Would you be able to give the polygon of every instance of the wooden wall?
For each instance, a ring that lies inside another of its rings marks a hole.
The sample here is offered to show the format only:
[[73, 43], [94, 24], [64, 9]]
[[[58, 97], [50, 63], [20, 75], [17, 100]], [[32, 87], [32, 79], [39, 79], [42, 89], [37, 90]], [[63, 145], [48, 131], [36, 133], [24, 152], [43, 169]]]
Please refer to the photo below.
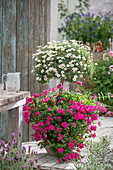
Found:
[[[7, 73], [10, 72], [21, 72], [21, 90], [27, 90], [31, 91], [31, 93], [37, 92], [41, 92], [43, 86], [36, 81], [35, 82], [35, 77], [32, 73], [31, 75], [32, 65], [32, 54], [35, 52], [38, 45], [43, 45], [47, 43], [49, 41], [50, 37], [50, 0], [0, 0], [0, 81], [1, 83], [2, 75]], [[8, 116], [7, 112], [4, 112], [0, 113], [0, 137], [4, 139], [7, 139], [7, 130], [6, 132], [7, 126]], [[23, 121], [23, 141], [27, 141], [28, 139], [28, 128]]]

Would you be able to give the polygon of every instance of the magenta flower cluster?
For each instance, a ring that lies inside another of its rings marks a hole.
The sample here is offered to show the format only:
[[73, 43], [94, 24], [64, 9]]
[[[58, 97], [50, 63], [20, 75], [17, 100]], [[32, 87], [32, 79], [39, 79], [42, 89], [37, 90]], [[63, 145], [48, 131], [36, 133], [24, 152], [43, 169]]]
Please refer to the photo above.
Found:
[[[24, 119], [27, 125], [28, 125], [32, 122], [32, 127], [34, 131], [33, 135], [33, 139], [37, 141], [41, 141], [38, 144], [42, 146], [40, 147], [44, 147], [48, 144], [57, 157], [59, 163], [62, 162], [72, 160], [80, 160], [82, 157], [80, 153], [82, 148], [86, 147], [85, 140], [88, 137], [93, 137], [93, 139], [96, 135], [97, 125], [96, 127], [95, 123], [97, 120], [99, 127], [101, 124], [98, 120], [98, 112], [101, 111], [103, 112], [106, 111], [105, 107], [101, 106], [102, 105], [98, 102], [94, 103], [94, 100], [96, 96], [94, 96], [94, 98], [84, 100], [84, 95], [79, 94], [75, 91], [71, 93], [67, 90], [63, 90], [63, 85], [59, 84], [57, 88], [52, 88], [49, 90], [43, 91], [43, 93], [37, 94], [35, 93], [33, 97], [31, 97], [27, 98], [26, 103], [23, 109], [24, 113]], [[78, 84], [81, 85], [81, 83]]]

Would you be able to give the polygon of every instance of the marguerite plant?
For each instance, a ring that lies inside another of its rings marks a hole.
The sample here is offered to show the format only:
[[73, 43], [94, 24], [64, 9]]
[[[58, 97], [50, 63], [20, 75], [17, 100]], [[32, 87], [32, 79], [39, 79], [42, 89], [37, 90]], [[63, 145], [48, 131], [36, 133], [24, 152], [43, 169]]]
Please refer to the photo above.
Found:
[[93, 57], [90, 53], [90, 49], [88, 46], [84, 46], [80, 41], [73, 40], [69, 40], [69, 41], [64, 40], [63, 42], [56, 41], [48, 42], [48, 44], [44, 46], [43, 47], [39, 46], [37, 52], [34, 54], [33, 55], [34, 65], [32, 71], [32, 72], [36, 74], [36, 80], [37, 80], [43, 84], [47, 83], [50, 79], [54, 77], [59, 79], [63, 81], [62, 82], [66, 81], [71, 82], [76, 82], [78, 78], [82, 78], [86, 76], [86, 74], [89, 74], [89, 70], [91, 70], [91, 65], [93, 58]]
[[[85, 143], [85, 139], [89, 139], [87, 138], [92, 137], [94, 138], [96, 135], [95, 130], [96, 132], [97, 127], [96, 123], [97, 121], [100, 126], [100, 121], [98, 121], [98, 115], [99, 111], [104, 112], [107, 110], [104, 106], [101, 106], [101, 103], [96, 101], [96, 97], [94, 95], [93, 97], [87, 96], [82, 94], [77, 91], [70, 92], [65, 89], [62, 84], [57, 85], [57, 89], [53, 87], [49, 90], [44, 90], [42, 94], [41, 92], [40, 94], [35, 93], [33, 97], [28, 97], [25, 105], [23, 109], [24, 113], [24, 120], [28, 126], [31, 122], [31, 125], [33, 129], [33, 139], [37, 141], [39, 141], [39, 146], [44, 147], [49, 146], [54, 153], [58, 159], [59, 164], [61, 162], [73, 160], [79, 160], [82, 158], [81, 153], [81, 149], [85, 147], [86, 141]], [[77, 84], [82, 85], [79, 81]]]

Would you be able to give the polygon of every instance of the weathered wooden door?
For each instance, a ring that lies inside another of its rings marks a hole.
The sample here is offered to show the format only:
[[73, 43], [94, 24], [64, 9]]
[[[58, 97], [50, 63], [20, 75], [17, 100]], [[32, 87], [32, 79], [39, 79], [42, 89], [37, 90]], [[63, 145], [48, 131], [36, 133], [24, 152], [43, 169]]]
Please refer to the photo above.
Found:
[[[30, 93], [36, 92], [40, 92], [42, 89], [42, 85], [35, 81], [35, 76], [31, 75], [32, 65], [32, 53], [36, 52], [36, 47], [39, 45], [46, 44], [48, 40], [49, 42], [50, 32], [50, 0], [0, 0], [0, 81], [1, 83], [1, 78], [3, 74], [10, 72], [17, 72], [15, 71], [21, 72], [21, 90], [28, 90], [32, 92]], [[1, 113], [0, 114], [0, 138], [7, 139], [7, 128], [8, 116], [7, 112], [3, 112]], [[23, 121], [23, 141], [27, 141], [29, 135], [28, 128]], [[15, 116], [14, 112], [12, 115]]]

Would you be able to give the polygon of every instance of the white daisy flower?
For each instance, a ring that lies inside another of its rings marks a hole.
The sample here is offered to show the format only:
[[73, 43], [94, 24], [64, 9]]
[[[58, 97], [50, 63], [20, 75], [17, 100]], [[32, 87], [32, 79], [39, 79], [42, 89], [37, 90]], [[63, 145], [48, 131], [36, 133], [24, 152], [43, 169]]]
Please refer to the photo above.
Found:
[[44, 63], [47, 61], [43, 60], [41, 61]]
[[71, 67], [74, 67], [74, 64], [71, 64]]
[[48, 62], [50, 59], [50, 57], [48, 57], [47, 60]]
[[60, 74], [56, 74], [57, 77], [60, 77]]
[[67, 67], [70, 67], [69, 63], [68, 65], [67, 63]]
[[39, 78], [39, 81], [41, 81], [41, 78]]
[[39, 80], [39, 77], [36, 77], [36, 80]]
[[41, 73], [44, 73], [44, 69], [43, 70], [42, 68]]
[[73, 81], [76, 81], [76, 78], [73, 78]]
[[83, 75], [81, 73], [80, 78], [83, 78]]
[[57, 61], [61, 63], [63, 61], [61, 60]]
[[79, 76], [75, 75], [74, 74], [74, 78], [77, 78]]
[[63, 75], [62, 73], [62, 77], [65, 77], [64, 73]]

